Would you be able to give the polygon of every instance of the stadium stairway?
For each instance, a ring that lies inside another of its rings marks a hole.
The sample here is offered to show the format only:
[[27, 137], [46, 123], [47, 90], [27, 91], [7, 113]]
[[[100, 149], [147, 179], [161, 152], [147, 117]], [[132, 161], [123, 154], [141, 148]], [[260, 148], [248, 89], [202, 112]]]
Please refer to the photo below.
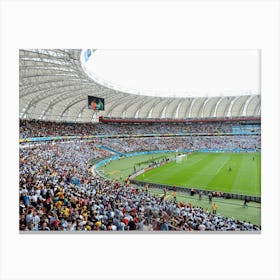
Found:
[[116, 154], [120, 156], [125, 156], [125, 153], [120, 152], [111, 148], [107, 146], [102, 145], [98, 145], [97, 148], [98, 148], [109, 151], [110, 152], [114, 154]]

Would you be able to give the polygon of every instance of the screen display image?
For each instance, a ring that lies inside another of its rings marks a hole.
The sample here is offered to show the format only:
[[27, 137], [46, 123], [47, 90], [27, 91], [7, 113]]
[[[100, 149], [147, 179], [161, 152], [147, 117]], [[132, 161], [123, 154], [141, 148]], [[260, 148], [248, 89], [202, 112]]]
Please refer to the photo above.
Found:
[[104, 99], [102, 98], [92, 96], [88, 96], [88, 109], [95, 110], [104, 110], [105, 108], [105, 106]]

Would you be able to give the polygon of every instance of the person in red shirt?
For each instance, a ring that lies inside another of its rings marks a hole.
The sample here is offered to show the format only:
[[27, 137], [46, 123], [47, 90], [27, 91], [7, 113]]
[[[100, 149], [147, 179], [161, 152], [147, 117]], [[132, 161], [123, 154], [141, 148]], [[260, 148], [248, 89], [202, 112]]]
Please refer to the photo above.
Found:
[[97, 104], [93, 101], [92, 100], [91, 105], [92, 110], [95, 110], [97, 106]]

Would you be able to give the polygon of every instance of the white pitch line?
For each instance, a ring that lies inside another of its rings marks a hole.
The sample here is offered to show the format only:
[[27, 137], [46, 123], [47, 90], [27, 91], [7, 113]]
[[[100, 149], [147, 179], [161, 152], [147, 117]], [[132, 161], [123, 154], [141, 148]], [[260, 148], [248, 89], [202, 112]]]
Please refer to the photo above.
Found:
[[226, 164], [223, 165], [219, 168], [215, 174], [216, 176], [224, 166]]
[[220, 171], [223, 167], [224, 167], [228, 160], [227, 159], [223, 165], [221, 165], [221, 166], [217, 171], [215, 174], [216, 176]]

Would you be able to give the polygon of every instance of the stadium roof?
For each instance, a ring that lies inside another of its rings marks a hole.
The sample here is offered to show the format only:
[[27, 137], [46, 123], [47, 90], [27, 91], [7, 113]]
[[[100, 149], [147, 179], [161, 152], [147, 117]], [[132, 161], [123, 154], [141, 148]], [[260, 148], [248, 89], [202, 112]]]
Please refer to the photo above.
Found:
[[[38, 119], [54, 121], [88, 122], [95, 121], [101, 115], [106, 117], [147, 118], [192, 118], [215, 117], [260, 116], [261, 111], [260, 96], [258, 92], [250, 91], [228, 94], [228, 92], [220, 92], [219, 96], [210, 97], [207, 93], [203, 96], [197, 97], [192, 93], [186, 97], [171, 97], [153, 96], [134, 94], [103, 80], [93, 79], [86, 73], [83, 59], [88, 60], [95, 50], [86, 50], [90, 56], [85, 55], [85, 50], [77, 49], [26, 49], [19, 51], [19, 116], [23, 119]], [[105, 98], [105, 110], [97, 112], [88, 109], [87, 99], [88, 95]]]

